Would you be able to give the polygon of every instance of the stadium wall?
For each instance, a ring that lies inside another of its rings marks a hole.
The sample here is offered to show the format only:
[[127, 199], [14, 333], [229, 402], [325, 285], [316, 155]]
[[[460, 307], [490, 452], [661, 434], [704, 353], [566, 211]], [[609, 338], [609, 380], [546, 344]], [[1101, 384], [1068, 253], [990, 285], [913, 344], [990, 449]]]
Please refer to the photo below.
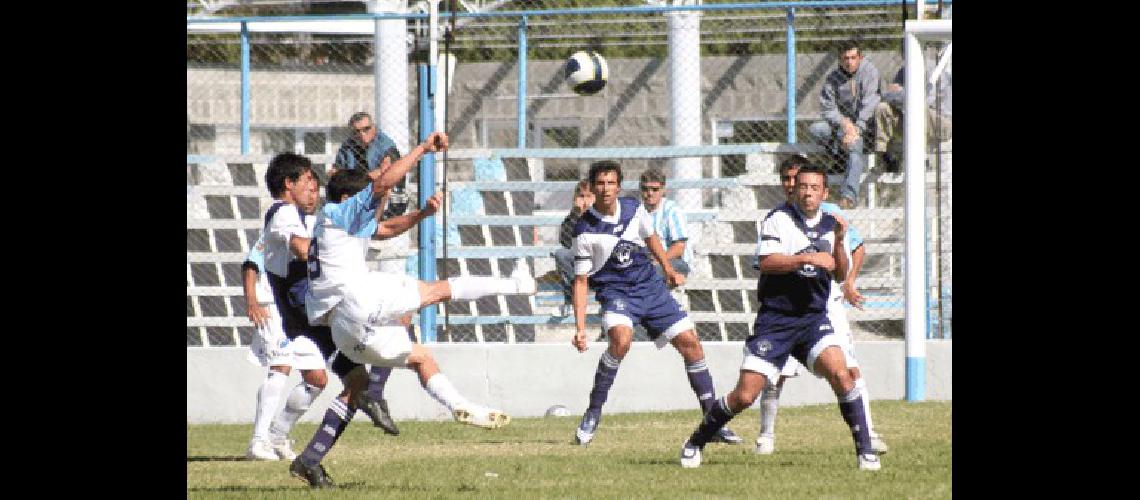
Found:
[[[542, 416], [548, 407], [561, 403], [577, 416], [585, 410], [598, 359], [606, 345], [594, 342], [586, 353], [580, 354], [567, 344], [435, 344], [431, 347], [444, 372], [462, 394], [476, 402], [499, 408], [517, 417]], [[187, 352], [187, 423], [251, 423], [254, 416], [255, 396], [266, 370], [247, 361], [245, 347], [188, 347]], [[671, 346], [658, 351], [651, 343], [639, 342], [632, 345], [613, 386], [605, 409], [607, 413], [679, 410], [698, 408], [683, 370], [680, 355]], [[856, 350], [873, 399], [897, 400], [905, 398], [905, 346], [902, 340], [856, 342]], [[393, 372], [384, 394], [396, 420], [439, 420], [451, 417], [421, 389], [414, 373], [403, 369]], [[952, 340], [931, 340], [927, 341], [926, 394], [927, 400], [952, 400]], [[704, 350], [719, 396], [734, 387], [741, 359], [742, 342], [703, 342]], [[785, 406], [834, 403], [834, 398], [826, 382], [809, 374], [788, 381], [780, 403]], [[303, 418], [307, 422], [317, 422], [330, 400], [343, 388], [333, 375], [326, 389]], [[295, 370], [287, 386], [292, 387], [301, 379]]]

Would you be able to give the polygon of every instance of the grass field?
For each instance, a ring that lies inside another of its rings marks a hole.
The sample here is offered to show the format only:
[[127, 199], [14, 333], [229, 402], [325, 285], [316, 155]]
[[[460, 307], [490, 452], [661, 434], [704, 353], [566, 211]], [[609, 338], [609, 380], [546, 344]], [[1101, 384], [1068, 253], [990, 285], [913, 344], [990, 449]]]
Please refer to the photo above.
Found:
[[[187, 425], [187, 493], [189, 498], [283, 498], [316, 496], [339, 498], [430, 498], [453, 497], [476, 498], [650, 498], [951, 498], [951, 402], [876, 401], [872, 404], [875, 427], [891, 447], [879, 472], [858, 471], [851, 437], [834, 404], [781, 408], [777, 425], [776, 453], [765, 456], [754, 455], [752, 443], [758, 433], [758, 411], [751, 408], [728, 425], [746, 439], [743, 445], [708, 444], [702, 468], [682, 470], [678, 461], [680, 446], [699, 421], [699, 411], [604, 415], [594, 442], [586, 448], [571, 444], [579, 416], [552, 418], [515, 418], [507, 428], [491, 431], [445, 422], [400, 421], [401, 436], [387, 436], [364, 420], [356, 419], [323, 463], [339, 487], [312, 493], [306, 484], [287, 475], [288, 462], [253, 462], [243, 459], [251, 428], [247, 425]], [[315, 431], [315, 424], [298, 423], [293, 433], [298, 454]]]

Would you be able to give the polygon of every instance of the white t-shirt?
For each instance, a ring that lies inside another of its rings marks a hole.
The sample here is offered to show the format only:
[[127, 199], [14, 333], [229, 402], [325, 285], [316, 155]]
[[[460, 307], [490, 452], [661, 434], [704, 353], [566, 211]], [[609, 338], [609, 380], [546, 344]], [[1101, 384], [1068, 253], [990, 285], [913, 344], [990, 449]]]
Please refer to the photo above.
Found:
[[366, 258], [370, 240], [377, 230], [377, 200], [373, 198], [371, 183], [360, 192], [341, 203], [326, 203], [317, 214], [313, 234], [317, 260], [308, 264], [310, 284], [305, 303], [308, 316], [311, 324], [327, 324], [324, 316], [343, 299], [345, 286], [351, 280], [360, 278], [369, 273]]
[[306, 238], [311, 238], [310, 226], [306, 227], [302, 220], [300, 211], [296, 205], [286, 204], [278, 209], [270, 220], [264, 232], [265, 244], [265, 260], [266, 270], [280, 277], [288, 276], [288, 265], [291, 260], [296, 260], [289, 247], [289, 241], [293, 235]]

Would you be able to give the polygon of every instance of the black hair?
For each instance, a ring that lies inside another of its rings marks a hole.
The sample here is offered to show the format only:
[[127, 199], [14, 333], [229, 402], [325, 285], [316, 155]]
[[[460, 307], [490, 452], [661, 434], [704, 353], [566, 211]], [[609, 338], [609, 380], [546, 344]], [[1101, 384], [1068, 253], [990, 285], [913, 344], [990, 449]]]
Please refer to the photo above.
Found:
[[352, 196], [359, 192], [372, 182], [366, 172], [360, 169], [348, 169], [346, 170], [338, 170], [330, 179], [326, 191], [327, 199], [329, 203], [341, 203], [343, 195]]
[[273, 198], [279, 198], [285, 189], [285, 183], [287, 179], [295, 183], [306, 171], [312, 171], [312, 163], [307, 157], [289, 152], [277, 154], [271, 161], [265, 175], [266, 184]]
[[617, 172], [619, 185], [623, 180], [623, 176], [620, 164], [618, 162], [611, 160], [603, 160], [592, 163], [589, 168], [588, 178], [592, 186], [595, 183], [599, 174], [603, 172]]
[[815, 173], [821, 175], [823, 179], [823, 187], [827, 189], [827, 174], [824, 168], [815, 164], [809, 163], [804, 163], [797, 172], [797, 185], [799, 184], [798, 177], [806, 173]]
[[807, 157], [799, 153], [795, 153], [784, 159], [780, 164], [777, 171], [782, 175], [792, 168], [807, 165], [809, 164]]
[[837, 51], [838, 54], [841, 55], [850, 50], [856, 50], [860, 55], [862, 54], [861, 50], [857, 41], [853, 39], [849, 39], [841, 42], [838, 46]]

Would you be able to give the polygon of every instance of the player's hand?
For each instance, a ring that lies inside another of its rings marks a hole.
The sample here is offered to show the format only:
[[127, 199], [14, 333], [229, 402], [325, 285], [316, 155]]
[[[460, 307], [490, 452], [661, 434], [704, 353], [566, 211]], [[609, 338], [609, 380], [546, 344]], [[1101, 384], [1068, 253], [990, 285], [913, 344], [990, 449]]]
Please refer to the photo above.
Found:
[[423, 144], [426, 152], [437, 152], [446, 151], [448, 148], [448, 138], [446, 134], [442, 132], [432, 132]]
[[255, 302], [253, 303], [247, 303], [247, 316], [257, 328], [265, 328], [268, 324], [269, 317], [267, 309]]
[[847, 227], [848, 223], [842, 216], [835, 213], [830, 213], [836, 219], [837, 223], [835, 230], [835, 235], [836, 241], [843, 241]]
[[443, 200], [441, 192], [436, 192], [428, 199], [423, 209], [425, 216], [429, 216], [434, 215], [441, 206]]
[[682, 286], [685, 282], [685, 276], [677, 271], [673, 271], [667, 274], [667, 284], [672, 288]]
[[580, 330], [575, 333], [575, 334], [572, 340], [572, 345], [581, 353], [587, 351], [588, 343], [586, 333]]
[[855, 285], [850, 279], [842, 284], [842, 289], [844, 297], [847, 301], [859, 310], [863, 310], [864, 297], [860, 294]]
[[834, 257], [831, 253], [821, 252], [814, 252], [816, 253], [807, 254], [808, 264], [823, 268], [829, 271], [834, 271], [836, 263]]

